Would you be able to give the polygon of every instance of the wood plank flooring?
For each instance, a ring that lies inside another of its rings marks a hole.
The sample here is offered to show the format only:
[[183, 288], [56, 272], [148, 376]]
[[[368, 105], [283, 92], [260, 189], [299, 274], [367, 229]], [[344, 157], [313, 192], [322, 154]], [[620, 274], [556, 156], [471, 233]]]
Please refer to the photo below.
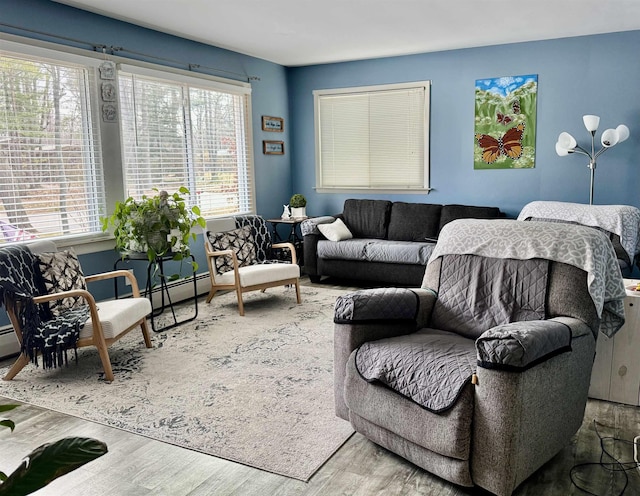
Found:
[[[9, 473], [18, 466], [23, 456], [41, 444], [67, 436], [83, 436], [94, 437], [108, 443], [108, 454], [53, 482], [36, 495], [129, 496], [162, 495], [176, 496], [235, 495], [257, 496], [280, 495], [284, 496], [385, 495], [460, 496], [464, 495], [487, 496], [486, 492], [479, 489], [458, 487], [441, 480], [369, 441], [358, 433], [352, 436], [322, 468], [306, 483], [160, 442], [88, 421], [29, 405], [24, 405], [3, 415], [15, 421], [17, 425], [13, 433], [8, 429], [0, 429], [0, 470]], [[618, 437], [628, 442], [607, 442], [606, 447], [622, 461], [632, 461], [631, 439], [640, 433], [640, 408], [596, 400], [589, 400], [582, 428], [564, 450], [520, 486], [514, 496], [561, 496], [586, 494], [571, 484], [569, 472], [577, 463], [598, 462], [600, 458], [600, 442], [594, 427], [594, 419], [601, 435]], [[612, 496], [619, 495], [624, 483], [621, 473], [611, 474], [593, 464], [578, 473], [583, 484], [594, 494]], [[628, 472], [629, 482], [624, 496], [640, 496], [640, 475], [636, 469]], [[0, 403], [13, 403], [1, 396]]]

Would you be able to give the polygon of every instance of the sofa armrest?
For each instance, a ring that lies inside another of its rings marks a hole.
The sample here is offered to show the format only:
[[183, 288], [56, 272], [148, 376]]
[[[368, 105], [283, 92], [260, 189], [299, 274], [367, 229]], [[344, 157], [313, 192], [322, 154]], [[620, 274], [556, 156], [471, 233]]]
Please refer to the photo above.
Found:
[[514, 371], [521, 371], [532, 367], [554, 356], [567, 351], [571, 351], [572, 329], [567, 323], [557, 320], [532, 320], [530, 321], [522, 321], [496, 326], [484, 332], [476, 341], [476, 346], [478, 365], [484, 368]]
[[321, 235], [320, 231], [317, 229], [317, 225], [320, 224], [332, 223], [336, 220], [336, 216], [321, 216], [307, 219], [302, 222], [300, 226], [302, 236], [313, 235]]
[[340, 417], [348, 420], [348, 408], [345, 403], [343, 395], [347, 361], [352, 352], [366, 342], [391, 337], [409, 334], [417, 330], [424, 314], [430, 314], [436, 296], [431, 290], [396, 288], [382, 288], [380, 289], [363, 290], [341, 296], [337, 298], [334, 315], [334, 393], [336, 414]]
[[317, 282], [316, 277], [319, 279], [317, 255], [317, 245], [319, 240], [324, 238], [317, 228], [317, 225], [321, 223], [330, 223], [336, 220], [336, 216], [323, 216], [304, 220], [300, 225], [301, 233], [303, 237], [304, 246], [303, 253], [305, 271], [314, 282]]

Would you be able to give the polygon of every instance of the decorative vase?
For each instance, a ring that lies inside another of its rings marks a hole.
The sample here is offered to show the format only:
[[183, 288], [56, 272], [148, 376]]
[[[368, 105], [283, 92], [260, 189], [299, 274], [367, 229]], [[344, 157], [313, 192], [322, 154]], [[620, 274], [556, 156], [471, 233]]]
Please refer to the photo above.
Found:
[[306, 217], [306, 207], [291, 207], [291, 216], [294, 218], [301, 218]]

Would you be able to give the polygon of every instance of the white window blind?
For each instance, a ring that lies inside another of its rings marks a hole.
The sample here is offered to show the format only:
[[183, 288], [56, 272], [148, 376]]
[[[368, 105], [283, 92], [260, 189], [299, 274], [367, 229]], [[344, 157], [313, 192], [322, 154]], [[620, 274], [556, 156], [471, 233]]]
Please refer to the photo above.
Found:
[[124, 161], [126, 194], [135, 198], [154, 193], [153, 188], [173, 193], [185, 185], [191, 192], [190, 203], [199, 205], [203, 216], [209, 217], [253, 211], [255, 206], [250, 133], [249, 94], [245, 87], [234, 89], [229, 85], [208, 88], [204, 82], [181, 81], [121, 70], [119, 74], [119, 90]]
[[316, 185], [318, 189], [353, 189], [406, 191], [411, 192], [429, 190], [428, 147], [429, 81], [417, 83], [334, 90], [322, 90], [314, 92], [316, 120]]
[[99, 217], [104, 211], [105, 200], [99, 135], [92, 116], [90, 89], [93, 85], [94, 71], [91, 67], [4, 51], [0, 51], [0, 243], [45, 237], [57, 237], [101, 232]]

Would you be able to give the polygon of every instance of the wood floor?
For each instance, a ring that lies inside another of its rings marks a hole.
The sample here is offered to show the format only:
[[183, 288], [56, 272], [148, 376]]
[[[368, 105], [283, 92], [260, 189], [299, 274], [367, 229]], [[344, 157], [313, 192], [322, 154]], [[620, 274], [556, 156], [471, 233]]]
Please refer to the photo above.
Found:
[[[67, 436], [85, 436], [100, 439], [108, 445], [108, 454], [57, 480], [35, 494], [40, 495], [90, 496], [97, 495], [130, 496], [160, 495], [181, 496], [228, 495], [258, 496], [279, 495], [331, 496], [338, 495], [368, 496], [373, 495], [426, 495], [449, 496], [468, 495], [487, 496], [485, 491], [451, 485], [377, 446], [358, 434], [353, 435], [324, 466], [306, 483], [181, 448], [73, 417], [29, 405], [23, 405], [4, 415], [17, 422], [15, 432], [0, 428], [0, 470], [9, 473], [17, 467], [24, 456], [39, 445]], [[586, 494], [572, 485], [569, 473], [575, 464], [599, 461], [601, 452], [599, 439], [594, 426], [595, 419], [601, 436], [613, 436], [628, 442], [607, 442], [606, 448], [621, 461], [632, 461], [631, 439], [640, 434], [640, 408], [596, 400], [589, 400], [583, 424], [572, 443], [522, 485], [514, 494], [518, 496], [560, 496]], [[596, 464], [577, 471], [582, 484], [593, 494], [611, 496], [620, 495], [625, 480], [622, 474], [604, 471]], [[640, 475], [636, 469], [628, 472], [629, 480], [625, 496], [640, 496]], [[0, 403], [14, 403], [1, 396]]]

